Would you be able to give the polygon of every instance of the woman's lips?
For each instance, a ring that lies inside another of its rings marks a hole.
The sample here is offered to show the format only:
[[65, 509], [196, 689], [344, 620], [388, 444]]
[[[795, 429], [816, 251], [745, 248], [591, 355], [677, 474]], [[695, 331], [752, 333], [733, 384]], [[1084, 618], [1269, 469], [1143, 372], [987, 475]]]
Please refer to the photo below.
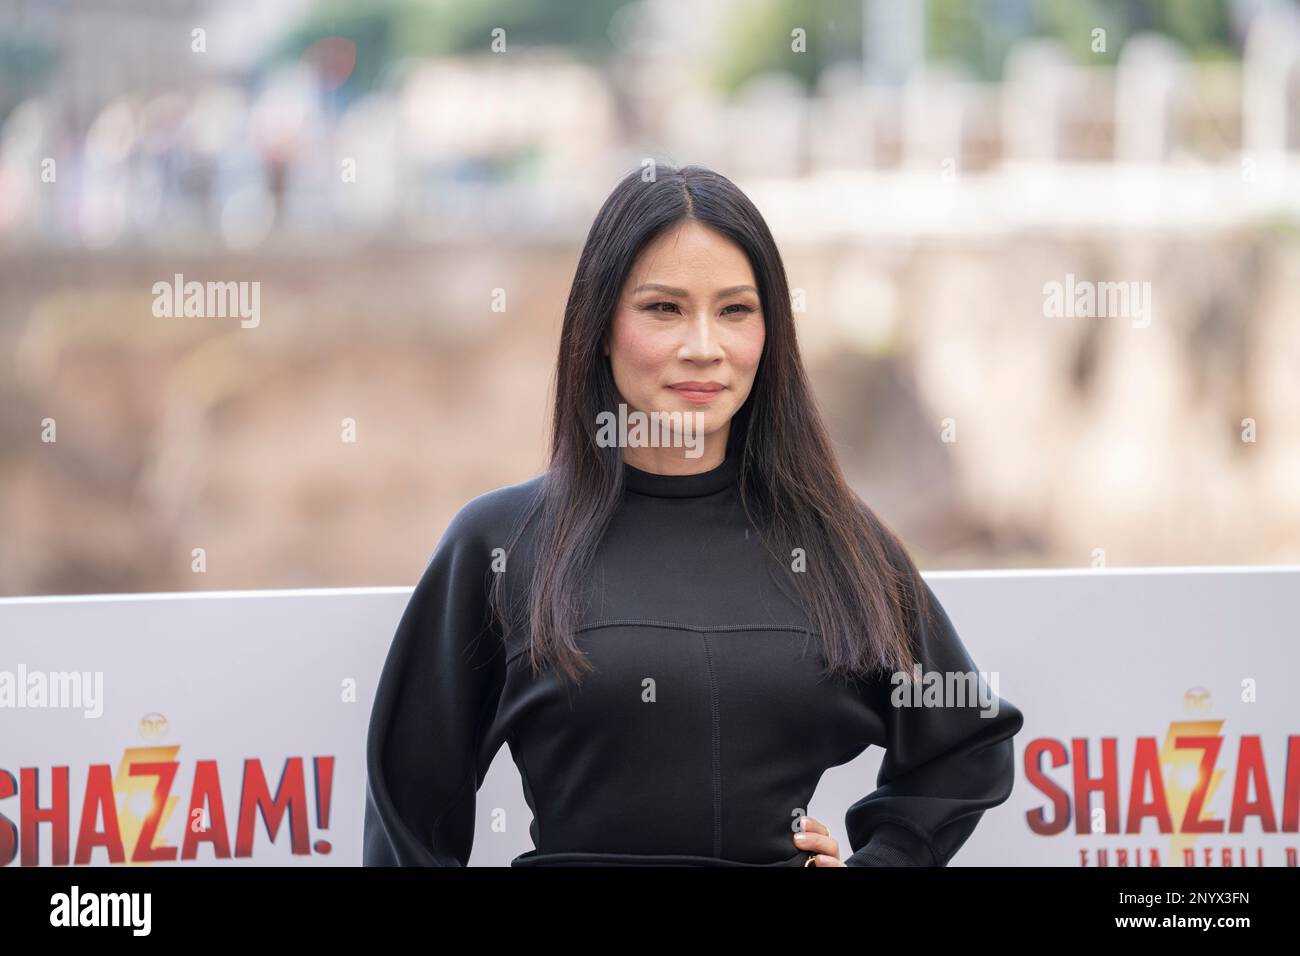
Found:
[[705, 404], [716, 398], [724, 388], [719, 383], [694, 382], [684, 382], [668, 387], [674, 392], [689, 401], [696, 404]]

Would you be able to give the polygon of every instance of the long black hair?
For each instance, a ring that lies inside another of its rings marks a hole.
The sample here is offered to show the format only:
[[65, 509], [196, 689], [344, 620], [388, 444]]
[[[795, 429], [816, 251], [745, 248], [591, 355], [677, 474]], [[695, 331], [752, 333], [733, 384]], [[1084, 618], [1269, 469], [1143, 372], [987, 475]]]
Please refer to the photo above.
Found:
[[[748, 520], [788, 575], [821, 641], [828, 672], [856, 676], [876, 670], [911, 672], [915, 661], [910, 631], [912, 616], [928, 604], [918, 571], [901, 542], [854, 493], [844, 479], [811, 392], [799, 353], [785, 269], [768, 227], [751, 200], [725, 176], [700, 166], [676, 167], [657, 163], [632, 171], [621, 180], [598, 212], [584, 244], [566, 305], [556, 367], [550, 463], [537, 494], [514, 533], [512, 546], [530, 521], [538, 520], [536, 558], [527, 597], [508, 610], [503, 604], [501, 575], [494, 575], [491, 599], [495, 619], [506, 629], [525, 627], [533, 669], [549, 665], [576, 681], [592, 666], [575, 642], [581, 587], [604, 533], [624, 494], [622, 448], [598, 445], [595, 428], [600, 412], [616, 412], [620, 399], [603, 345], [625, 281], [640, 251], [660, 233], [691, 219], [731, 239], [745, 252], [756, 277], [766, 337], [751, 392], [731, 422], [726, 455], [738, 458], [740, 494]], [[806, 571], [791, 571], [792, 550], [804, 551]]]

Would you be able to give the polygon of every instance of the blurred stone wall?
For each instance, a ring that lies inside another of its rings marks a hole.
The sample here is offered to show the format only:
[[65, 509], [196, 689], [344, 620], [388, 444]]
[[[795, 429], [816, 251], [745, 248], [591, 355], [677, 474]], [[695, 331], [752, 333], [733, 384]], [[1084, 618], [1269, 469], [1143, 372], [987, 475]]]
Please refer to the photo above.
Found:
[[[578, 249], [571, 244], [457, 245], [232, 256], [106, 252], [4, 256], [0, 266], [0, 593], [8, 595], [414, 583], [448, 521], [470, 497], [538, 474], [545, 464], [555, 348]], [[797, 316], [806, 362], [847, 472], [862, 497], [903, 536], [923, 568], [1068, 566], [1111, 565], [1280, 563], [1300, 558], [1300, 242], [1262, 228], [1194, 238], [1045, 236], [904, 244], [782, 243], [792, 287], [802, 290], [807, 308]], [[1153, 321], [1143, 329], [1123, 318], [1045, 317], [1043, 286], [1069, 273], [1101, 281], [1139, 278], [1152, 282]], [[260, 281], [260, 325], [241, 329], [238, 318], [155, 318], [151, 287], [178, 272], [187, 280]], [[1255, 421], [1257, 441], [1242, 442], [1243, 418]], [[205, 549], [206, 573], [192, 571], [194, 548]], [[57, 442], [40, 440], [46, 418], [55, 421]], [[492, 311], [494, 289], [505, 290], [505, 312]], [[345, 418], [355, 421], [356, 442], [343, 441]]]

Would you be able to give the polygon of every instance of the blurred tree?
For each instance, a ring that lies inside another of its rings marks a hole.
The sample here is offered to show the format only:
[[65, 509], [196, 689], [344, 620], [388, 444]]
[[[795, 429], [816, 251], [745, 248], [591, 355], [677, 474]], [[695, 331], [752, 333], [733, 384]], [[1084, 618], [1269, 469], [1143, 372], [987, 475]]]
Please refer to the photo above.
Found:
[[632, 0], [589, 0], [561, 4], [536, 0], [394, 0], [323, 0], [280, 43], [271, 59], [279, 62], [299, 58], [308, 47], [327, 36], [349, 38], [357, 47], [357, 64], [351, 81], [362, 91], [381, 81], [388, 66], [404, 58], [489, 54], [493, 29], [505, 29], [508, 50], [540, 45], [566, 46], [577, 58], [597, 62], [607, 59], [614, 50], [607, 30], [615, 12]]
[[[777, 71], [792, 74], [811, 90], [821, 72], [832, 63], [844, 60], [860, 61], [862, 44], [862, 0], [757, 0], [737, 7], [737, 18], [728, 31], [725, 52], [713, 74], [713, 80], [722, 91], [733, 93], [749, 79], [764, 72]], [[794, 52], [792, 32], [797, 28], [805, 30], [806, 41], [804, 52]]]
[[[1193, 58], [1202, 59], [1236, 57], [1239, 53], [1231, 27], [1229, 0], [1034, 0], [1034, 10], [1038, 33], [1055, 37], [1080, 61], [1113, 63], [1127, 38], [1137, 32], [1154, 32], [1163, 34], [1180, 43]], [[1093, 52], [1091, 39], [1092, 30], [1102, 28], [1107, 31], [1105, 52]]]
[[[871, 4], [922, 3], [925, 58], [957, 66], [981, 81], [999, 81], [1008, 51], [1022, 38], [1033, 35], [1056, 37], [1081, 63], [1113, 63], [1127, 38], [1138, 31], [1160, 31], [1181, 43], [1195, 57], [1232, 56], [1235, 48], [1228, 0], [747, 0], [736, 5], [710, 78], [722, 91], [732, 94], [752, 78], [768, 71], [793, 75], [809, 91], [827, 66], [840, 61], [862, 62], [864, 17]], [[505, 29], [509, 51], [542, 45], [560, 46], [602, 72], [625, 135], [635, 139], [642, 125], [630, 75], [609, 34], [616, 14], [634, 0], [589, 0], [561, 3], [530, 0], [322, 0], [280, 43], [267, 65], [299, 58], [322, 38], [341, 37], [356, 45], [355, 68], [336, 95], [341, 102], [385, 83], [403, 59], [489, 53], [493, 29]], [[1106, 30], [1105, 51], [1093, 51], [1093, 30]], [[804, 30], [802, 50], [793, 49], [796, 29]]]
[[[1000, 79], [1003, 62], [1013, 43], [1034, 30], [1034, 22], [1028, 0], [994, 0], [988, 3], [974, 0], [929, 0], [926, 4], [926, 56], [929, 60], [962, 67], [975, 78], [985, 82]], [[1086, 5], [1091, 0], [1079, 0]]]
[[11, 109], [27, 97], [43, 89], [59, 61], [58, 53], [50, 44], [17, 35], [0, 34], [0, 118], [5, 117]]
[[271, 64], [300, 58], [307, 49], [325, 37], [341, 37], [352, 41], [356, 48], [356, 65], [348, 82], [338, 91], [343, 101], [384, 84], [403, 60], [447, 56], [492, 55], [493, 30], [504, 29], [507, 53], [539, 46], [561, 46], [602, 73], [625, 133], [634, 137], [639, 131], [637, 100], [621, 67], [609, 31], [615, 14], [634, 0], [587, 0], [559, 3], [542, 0], [347, 0], [323, 0], [285, 37], [270, 59]]
[[[925, 58], [961, 67], [978, 80], [999, 81], [1007, 53], [1018, 40], [1033, 35], [1054, 37], [1082, 62], [1113, 63], [1127, 38], [1140, 30], [1166, 34], [1187, 48], [1191, 56], [1204, 59], [1237, 55], [1231, 23], [1230, 0], [757, 0], [737, 6], [737, 21], [728, 32], [724, 52], [713, 79], [722, 90], [732, 92], [760, 72], [781, 71], [797, 77], [810, 89], [824, 68], [839, 60], [861, 60], [864, 14], [871, 3], [924, 3]], [[791, 52], [791, 30], [799, 26], [807, 31], [807, 53]], [[1106, 51], [1093, 52], [1093, 30], [1106, 30]]]

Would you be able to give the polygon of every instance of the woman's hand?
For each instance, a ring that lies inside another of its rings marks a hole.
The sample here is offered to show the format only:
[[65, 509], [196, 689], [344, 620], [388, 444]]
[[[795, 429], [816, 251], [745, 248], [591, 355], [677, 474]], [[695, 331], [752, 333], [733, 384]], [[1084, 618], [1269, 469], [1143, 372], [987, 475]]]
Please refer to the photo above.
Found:
[[811, 817], [804, 815], [799, 820], [803, 832], [796, 832], [793, 837], [794, 843], [800, 850], [817, 854], [812, 866], [823, 867], [846, 866], [839, 858], [839, 849], [838, 842], [830, 836], [829, 831], [823, 824]]

